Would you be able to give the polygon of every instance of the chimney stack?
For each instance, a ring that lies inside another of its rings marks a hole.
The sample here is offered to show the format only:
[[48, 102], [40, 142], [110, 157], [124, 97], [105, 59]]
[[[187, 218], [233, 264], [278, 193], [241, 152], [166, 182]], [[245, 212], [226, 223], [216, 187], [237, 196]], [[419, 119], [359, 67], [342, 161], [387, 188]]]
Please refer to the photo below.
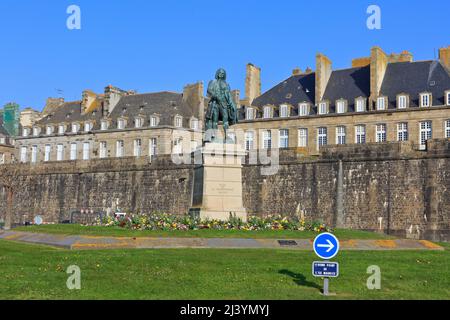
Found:
[[352, 60], [352, 68], [355, 68], [369, 66], [371, 62], [371, 58], [369, 57], [362, 57], [360, 58], [356, 58]]
[[245, 91], [247, 104], [251, 105], [253, 101], [253, 100], [261, 95], [261, 69], [257, 67], [250, 63], [248, 65], [247, 63], [246, 74]]
[[297, 68], [294, 69], [292, 73], [293, 76], [301, 75], [302, 74], [302, 70], [301, 69], [297, 67]]
[[204, 121], [204, 86], [203, 82], [198, 82], [194, 84], [189, 84], [184, 87], [183, 92], [183, 102], [187, 104], [192, 109], [195, 116], [199, 121], [201, 126]]
[[370, 89], [371, 95], [369, 99], [369, 109], [372, 109], [376, 100], [380, 94], [381, 88], [382, 83], [384, 78], [388, 63], [388, 57], [383, 50], [379, 47], [373, 47], [371, 50], [370, 76]]
[[444, 65], [448, 70], [450, 73], [450, 46], [447, 46], [449, 47], [439, 49], [439, 59], [442, 65]]
[[55, 111], [59, 106], [63, 105], [65, 101], [64, 98], [51, 98], [51, 97], [46, 100], [46, 104], [42, 113], [44, 115], [50, 114], [51, 113]]
[[328, 57], [324, 55], [319, 53], [316, 57], [316, 71], [315, 75], [316, 79], [315, 84], [315, 103], [317, 104], [322, 100], [329, 80], [331, 76], [332, 70], [332, 62]]
[[103, 115], [106, 116], [111, 113], [118, 103], [123, 96], [135, 94], [131, 91], [127, 92], [111, 85], [110, 85], [106, 87], [105, 86], [104, 95]]

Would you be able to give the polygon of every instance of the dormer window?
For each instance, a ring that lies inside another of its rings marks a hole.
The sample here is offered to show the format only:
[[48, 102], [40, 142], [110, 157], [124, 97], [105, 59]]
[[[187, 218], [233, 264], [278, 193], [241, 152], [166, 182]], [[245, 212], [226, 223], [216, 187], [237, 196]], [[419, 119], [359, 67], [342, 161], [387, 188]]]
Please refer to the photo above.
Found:
[[199, 123], [198, 119], [193, 118], [192, 120], [191, 118], [191, 129], [194, 130], [198, 130], [199, 128]]
[[318, 114], [320, 115], [324, 115], [328, 113], [328, 106], [327, 102], [321, 102], [320, 104], [319, 102], [318, 110]]
[[141, 128], [143, 126], [144, 120], [142, 117], [137, 117], [135, 120], [135, 128]]
[[24, 137], [28, 137], [30, 133], [30, 129], [28, 128], [23, 128], [22, 135]]
[[376, 109], [379, 111], [384, 110], [386, 110], [386, 97], [379, 97], [377, 100], [377, 105]]
[[65, 129], [66, 129], [64, 124], [60, 124], [59, 126], [58, 124], [58, 134], [62, 135], [63, 134], [65, 133]]
[[432, 95], [429, 93], [423, 93], [421, 94], [420, 95], [420, 107], [430, 107], [432, 103]]
[[90, 132], [92, 128], [92, 124], [91, 122], [87, 122], [85, 123], [84, 124], [84, 132]]
[[121, 130], [125, 129], [125, 119], [118, 119], [117, 124], [117, 128]]
[[446, 101], [446, 105], [449, 106], [450, 106], [450, 90], [445, 92]]
[[46, 127], [46, 135], [50, 135], [53, 134], [53, 126], [50, 126], [50, 125]]
[[175, 119], [174, 123], [175, 127], [180, 128], [182, 127], [182, 120], [183, 120], [181, 116], [176, 116]]
[[341, 114], [346, 112], [346, 101], [344, 100], [338, 100], [336, 103], [336, 113]]
[[38, 127], [33, 127], [33, 136], [39, 136], [40, 132], [40, 128]]
[[279, 116], [283, 118], [288, 117], [289, 117], [289, 106], [287, 105], [281, 105], [280, 108], [280, 112]]
[[366, 99], [364, 98], [359, 98], [357, 99], [356, 100], [356, 106], [355, 111], [358, 112], [365, 112], [366, 110]]
[[246, 108], [246, 120], [254, 120], [254, 109], [249, 107], [250, 108]]
[[299, 104], [299, 116], [308, 116], [310, 112], [309, 111], [309, 104], [307, 103], [303, 103]]
[[264, 119], [268, 119], [272, 118], [272, 107], [270, 106], [265, 106], [263, 110], [263, 117]]
[[108, 129], [109, 124], [107, 120], [102, 120], [101, 123], [101, 130], [103, 130], [103, 131]]
[[397, 108], [400, 109], [406, 109], [408, 106], [408, 96], [406, 95], [399, 95], [397, 98]]
[[71, 128], [72, 133], [78, 133], [79, 129], [80, 129], [80, 125], [77, 123], [73, 123], [71, 127]]
[[158, 124], [158, 117], [156, 116], [151, 116], [150, 119], [150, 126], [152, 127], [156, 127]]

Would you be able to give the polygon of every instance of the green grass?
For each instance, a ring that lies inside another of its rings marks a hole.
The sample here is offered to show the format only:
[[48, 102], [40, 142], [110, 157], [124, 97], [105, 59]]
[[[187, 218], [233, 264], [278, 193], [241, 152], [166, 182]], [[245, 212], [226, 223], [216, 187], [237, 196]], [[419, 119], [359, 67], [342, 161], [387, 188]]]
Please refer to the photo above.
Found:
[[[450, 299], [450, 246], [446, 246], [446, 251], [365, 251], [359, 252], [347, 251], [341, 252], [336, 260], [341, 263], [341, 277], [331, 280], [331, 289], [338, 296], [327, 298], [320, 295], [321, 280], [311, 277], [311, 262], [317, 259], [312, 252], [304, 252], [284, 250], [226, 250], [204, 249], [141, 250], [73, 251], [0, 240], [0, 299], [226, 299], [425, 299]], [[366, 286], [367, 276], [366, 271], [369, 265], [379, 265], [382, 273], [382, 290], [368, 290]], [[66, 288], [67, 275], [65, 271], [69, 265], [78, 265], [81, 269], [81, 291], [71, 291]]]
[[[41, 226], [19, 227], [14, 230], [21, 231], [68, 235], [110, 236], [123, 237], [178, 237], [183, 238], [187, 237], [206, 238], [268, 238], [285, 239], [289, 238], [296, 239], [313, 239], [318, 233], [307, 231], [251, 231], [229, 230], [211, 230], [207, 229], [203, 230], [179, 231], [139, 231], [126, 229], [118, 227], [87, 226], [75, 225], [45, 225]], [[338, 230], [334, 231], [339, 240], [360, 239], [384, 239], [389, 238], [385, 235], [376, 233], [353, 230]]]

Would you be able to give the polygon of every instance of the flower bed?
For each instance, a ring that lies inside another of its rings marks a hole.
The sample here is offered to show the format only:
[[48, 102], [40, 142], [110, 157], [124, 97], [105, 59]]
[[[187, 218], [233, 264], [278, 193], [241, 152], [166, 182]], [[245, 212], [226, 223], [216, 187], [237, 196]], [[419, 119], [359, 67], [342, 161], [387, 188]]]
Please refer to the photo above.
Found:
[[215, 230], [235, 230], [252, 231], [275, 230], [305, 231], [322, 232], [329, 232], [333, 231], [321, 222], [309, 222], [296, 217], [271, 216], [261, 217], [253, 216], [249, 217], [247, 222], [244, 222], [240, 219], [232, 217], [227, 221], [213, 220], [205, 220], [195, 219], [188, 216], [178, 216], [161, 213], [151, 213], [153, 214], [136, 215], [132, 214], [124, 217], [108, 217], [96, 223], [96, 225], [111, 226], [115, 226], [135, 230], [155, 230], [167, 231], [178, 230], [182, 231], [208, 229]]

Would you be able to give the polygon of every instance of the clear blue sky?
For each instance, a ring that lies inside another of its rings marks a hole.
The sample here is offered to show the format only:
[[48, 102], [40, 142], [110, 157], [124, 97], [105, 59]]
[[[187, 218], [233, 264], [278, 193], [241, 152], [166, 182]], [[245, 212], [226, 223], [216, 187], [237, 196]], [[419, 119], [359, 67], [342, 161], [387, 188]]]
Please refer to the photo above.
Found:
[[[371, 45], [379, 45], [388, 52], [412, 51], [416, 60], [434, 59], [437, 48], [450, 45], [449, 26], [450, 0], [409, 1], [393, 0], [316, 1], [288, 0], [265, 1], [261, 0], [166, 0], [162, 1], [148, 0], [70, 0], [0, 0], [0, 7], [0, 70], [1, 74], [0, 105], [14, 101], [25, 107], [30, 106], [41, 110], [48, 96], [57, 96], [56, 89], [63, 89], [66, 100], [79, 100], [83, 89], [90, 89], [100, 93], [109, 84], [143, 93], [163, 90], [180, 91], [186, 83], [210, 80], [219, 66], [227, 69], [231, 86], [244, 92], [245, 64], [251, 62], [261, 67], [263, 91], [288, 77], [294, 67], [314, 67], [315, 54], [322, 51], [332, 59], [334, 68], [348, 68], [353, 57], [368, 56]], [[382, 10], [382, 30], [370, 30], [366, 28], [367, 8], [371, 4], [378, 4]], [[82, 30], [71, 30], [66, 28], [67, 8], [71, 3], [81, 7]]]

